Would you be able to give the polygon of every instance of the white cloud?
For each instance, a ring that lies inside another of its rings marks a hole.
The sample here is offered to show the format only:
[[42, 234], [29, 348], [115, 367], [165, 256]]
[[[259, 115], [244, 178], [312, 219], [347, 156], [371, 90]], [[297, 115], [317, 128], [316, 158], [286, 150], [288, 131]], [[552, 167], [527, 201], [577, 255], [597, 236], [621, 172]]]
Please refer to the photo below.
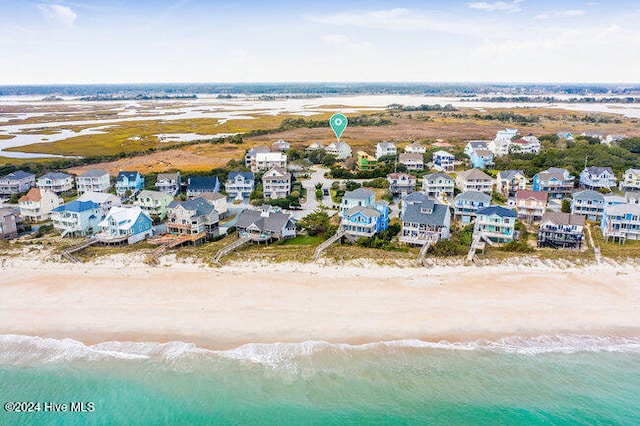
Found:
[[386, 10], [364, 11], [347, 11], [324, 15], [311, 15], [306, 17], [307, 21], [338, 26], [361, 27], [390, 30], [413, 31], [428, 31], [458, 35], [485, 35], [492, 31], [492, 27], [458, 17], [452, 17], [445, 15], [403, 8], [395, 8]]
[[367, 42], [358, 42], [353, 40], [349, 37], [345, 35], [341, 34], [333, 34], [322, 37], [324, 43], [330, 46], [338, 46], [342, 48], [346, 47], [352, 50], [361, 51], [372, 51], [373, 47], [371, 43]]
[[77, 17], [77, 15], [70, 7], [62, 5], [56, 4], [39, 4], [38, 7], [41, 12], [48, 18], [55, 21], [64, 26], [69, 28], [72, 27]]
[[581, 16], [586, 14], [586, 10], [580, 10], [576, 9], [574, 10], [560, 10], [544, 12], [540, 14], [535, 16], [534, 19], [548, 19], [560, 17], [572, 17]]
[[511, 2], [498, 1], [490, 3], [484, 2], [476, 2], [468, 3], [468, 8], [491, 12], [496, 11], [504, 11], [512, 13], [521, 11], [521, 7], [517, 6], [525, 0], [515, 0]]

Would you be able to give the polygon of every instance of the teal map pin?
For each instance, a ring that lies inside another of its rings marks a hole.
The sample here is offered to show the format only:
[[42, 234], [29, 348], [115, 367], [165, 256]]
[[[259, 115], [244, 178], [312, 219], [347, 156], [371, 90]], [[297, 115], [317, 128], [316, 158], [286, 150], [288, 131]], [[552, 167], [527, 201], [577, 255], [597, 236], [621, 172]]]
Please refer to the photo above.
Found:
[[342, 134], [347, 126], [348, 122], [347, 117], [342, 114], [334, 114], [330, 119], [330, 125], [336, 136], [339, 142]]

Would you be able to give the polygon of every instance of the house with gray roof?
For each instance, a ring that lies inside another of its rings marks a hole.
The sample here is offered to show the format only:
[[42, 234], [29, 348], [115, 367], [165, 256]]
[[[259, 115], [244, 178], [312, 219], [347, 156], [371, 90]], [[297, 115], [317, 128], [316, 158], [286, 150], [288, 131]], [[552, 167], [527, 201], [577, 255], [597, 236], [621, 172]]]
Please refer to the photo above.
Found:
[[571, 175], [567, 169], [552, 167], [548, 169], [540, 172], [534, 175], [532, 189], [535, 191], [542, 191], [548, 193], [550, 199], [570, 198], [574, 188], [574, 183], [575, 177]]
[[296, 228], [295, 223], [291, 216], [269, 206], [266, 205], [257, 210], [244, 210], [240, 215], [235, 225], [241, 238], [246, 237], [253, 241], [260, 242], [270, 242], [276, 240], [288, 239], [296, 237]]
[[240, 199], [244, 198], [248, 198], [255, 188], [255, 178], [253, 172], [230, 172], [228, 178], [225, 184], [225, 190], [228, 196], [235, 199], [236, 198]]
[[456, 184], [462, 192], [473, 191], [478, 191], [490, 194], [493, 192], [494, 179], [490, 176], [478, 169], [474, 168], [474, 169], [465, 170], [457, 173], [456, 180]]
[[608, 189], [610, 190], [616, 186], [617, 179], [616, 178], [611, 167], [599, 167], [591, 166], [585, 168], [580, 174], [580, 185], [587, 189]]
[[589, 220], [597, 221], [601, 220], [604, 209], [606, 205], [604, 195], [598, 192], [591, 190], [585, 190], [574, 193], [571, 205], [571, 213], [581, 215], [585, 217]]
[[455, 179], [447, 174], [440, 172], [424, 175], [422, 181], [422, 187], [427, 196], [434, 198], [437, 198], [445, 196], [454, 196]]
[[353, 191], [346, 191], [341, 201], [340, 212], [342, 218], [350, 208], [361, 206], [364, 207], [374, 204], [375, 200], [375, 194], [373, 191], [362, 188], [359, 188]]
[[397, 148], [394, 142], [381, 142], [376, 145], [376, 159], [380, 159], [381, 157], [388, 156], [397, 156]]
[[464, 154], [470, 158], [474, 151], [479, 150], [477, 149], [484, 150], [488, 150], [488, 145], [490, 141], [480, 140], [472, 140], [474, 141], [469, 141], [465, 147], [464, 152]]
[[179, 171], [175, 173], [161, 173], [157, 175], [157, 179], [155, 185], [156, 189], [161, 192], [165, 192], [173, 195], [177, 195], [181, 189], [181, 176]]
[[69, 191], [73, 189], [73, 176], [69, 175], [65, 173], [57, 172], [51, 172], [44, 175], [37, 179], [36, 184], [39, 189], [49, 191], [58, 194]]
[[389, 190], [393, 195], [400, 194], [406, 194], [414, 192], [417, 182], [417, 178], [409, 174], [399, 172], [401, 173], [391, 173], [387, 175], [387, 180], [389, 183]]
[[8, 174], [0, 178], [0, 195], [9, 195], [18, 194], [29, 191], [31, 187], [35, 186], [35, 175], [21, 170], [16, 171]]
[[402, 228], [399, 241], [413, 245], [426, 245], [428, 242], [435, 243], [441, 239], [448, 239], [450, 234], [450, 228], [451, 214], [448, 206], [438, 203], [432, 199], [427, 199], [420, 202], [414, 202], [409, 204], [404, 208], [401, 216]]
[[628, 240], [640, 240], [640, 204], [620, 204], [611, 206], [605, 208], [601, 222], [601, 229], [606, 241], [611, 241], [624, 243]]
[[620, 183], [620, 189], [626, 191], [640, 191], [640, 169], [633, 169], [629, 168], [624, 172], [623, 179]]
[[559, 249], [581, 249], [584, 239], [584, 234], [585, 216], [559, 212], [546, 212], [542, 217], [538, 235], [538, 247], [549, 247]]
[[218, 236], [219, 216], [213, 205], [208, 202], [202, 196], [185, 201], [174, 201], [170, 203], [167, 209], [167, 232], [176, 235], [191, 236], [201, 240], [213, 238]]
[[489, 206], [491, 203], [491, 196], [483, 192], [477, 191], [469, 191], [458, 194], [455, 199], [454, 204], [454, 218], [460, 220], [463, 224], [473, 223], [475, 219], [477, 211]]
[[76, 183], [78, 194], [81, 195], [87, 192], [106, 192], [112, 187], [109, 173], [107, 171], [98, 169], [91, 169], [76, 177]]
[[506, 196], [514, 196], [518, 191], [526, 189], [527, 181], [528, 181], [525, 174], [522, 170], [507, 170], [503, 171], [499, 171], [496, 178], [496, 191]]

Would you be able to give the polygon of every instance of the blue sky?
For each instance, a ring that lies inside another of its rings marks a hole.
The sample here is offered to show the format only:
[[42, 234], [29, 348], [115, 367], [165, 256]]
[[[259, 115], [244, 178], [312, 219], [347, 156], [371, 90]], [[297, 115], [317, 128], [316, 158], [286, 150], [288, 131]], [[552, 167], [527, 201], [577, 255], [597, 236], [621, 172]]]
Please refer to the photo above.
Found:
[[640, 82], [640, 3], [632, 1], [546, 1], [523, 0], [485, 1], [218, 1], [190, 0], [159, 1], [89, 0], [63, 1], [0, 0], [0, 84], [171, 82], [391, 81], [450, 82]]

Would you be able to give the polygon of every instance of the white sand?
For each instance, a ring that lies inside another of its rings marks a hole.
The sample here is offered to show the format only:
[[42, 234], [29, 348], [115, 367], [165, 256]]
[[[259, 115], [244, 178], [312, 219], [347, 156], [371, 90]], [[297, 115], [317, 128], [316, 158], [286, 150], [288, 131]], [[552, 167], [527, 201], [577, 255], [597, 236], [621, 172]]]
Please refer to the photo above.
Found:
[[571, 333], [603, 335], [640, 335], [640, 268], [636, 266], [614, 267], [609, 265], [559, 270], [548, 267], [527, 268], [509, 267], [465, 267], [421, 268], [324, 266], [295, 264], [231, 266], [215, 269], [183, 264], [155, 268], [109, 260], [102, 264], [71, 265], [5, 259], [0, 274], [0, 334], [17, 334], [76, 339], [88, 343], [116, 340], [125, 341], [185, 341], [211, 348], [228, 348], [251, 342], [325, 340], [331, 342], [357, 343], [414, 338], [433, 341], [465, 341], [514, 335], [534, 335]]

